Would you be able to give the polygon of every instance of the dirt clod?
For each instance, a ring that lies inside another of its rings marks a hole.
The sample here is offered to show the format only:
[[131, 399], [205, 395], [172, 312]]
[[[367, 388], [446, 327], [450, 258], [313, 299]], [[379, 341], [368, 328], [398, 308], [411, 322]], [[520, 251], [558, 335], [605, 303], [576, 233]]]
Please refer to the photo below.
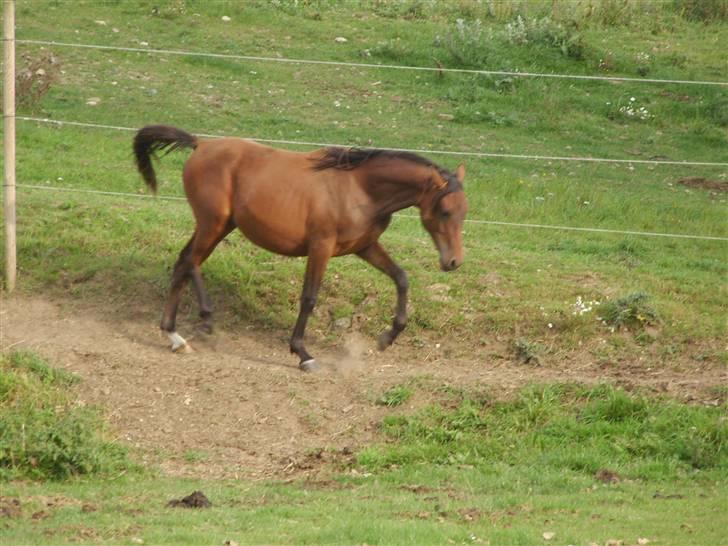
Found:
[[202, 491], [196, 491], [191, 494], [181, 499], [173, 499], [167, 503], [167, 507], [199, 508], [208, 508], [212, 506], [212, 504]]
[[607, 469], [599, 469], [595, 474], [595, 479], [604, 483], [617, 483], [621, 481], [621, 477], [616, 473]]

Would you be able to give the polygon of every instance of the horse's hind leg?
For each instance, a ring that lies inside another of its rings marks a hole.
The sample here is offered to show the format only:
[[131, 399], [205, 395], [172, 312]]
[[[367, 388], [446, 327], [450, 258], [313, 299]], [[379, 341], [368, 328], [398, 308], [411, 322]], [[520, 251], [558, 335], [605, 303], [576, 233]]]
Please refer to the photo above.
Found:
[[300, 359], [299, 366], [302, 371], [316, 371], [316, 364], [314, 358], [306, 351], [303, 341], [304, 332], [308, 318], [313, 310], [325, 268], [332, 254], [334, 243], [333, 239], [310, 244], [304, 282], [300, 303], [300, 311], [290, 342], [290, 352], [297, 354]]
[[391, 329], [383, 332], [378, 339], [378, 349], [383, 350], [393, 343], [396, 338], [405, 327], [407, 318], [407, 295], [408, 283], [406, 275], [404, 271], [392, 261], [390, 257], [379, 243], [376, 242], [357, 254], [358, 256], [389, 276], [394, 281], [397, 291], [397, 302], [395, 315]]
[[162, 315], [161, 328], [169, 337], [172, 344], [172, 351], [187, 348], [186, 340], [179, 335], [176, 330], [176, 316], [182, 290], [191, 278], [200, 309], [200, 315], [203, 320], [203, 328], [210, 333], [212, 329], [211, 323], [212, 307], [203, 285], [200, 266], [209, 256], [217, 245], [223, 239], [236, 227], [231, 219], [226, 220], [199, 223], [195, 232], [180, 254], [174, 268], [169, 296]]
[[219, 227], [220, 223], [216, 224], [214, 229], [209, 231], [206, 237], [201, 238], [200, 245], [199, 263], [191, 270], [191, 275], [193, 286], [199, 305], [199, 314], [203, 321], [201, 328], [208, 334], [212, 333], [212, 305], [204, 288], [200, 267], [213, 251], [220, 242], [236, 227], [233, 220], [229, 219], [223, 225], [222, 231]]

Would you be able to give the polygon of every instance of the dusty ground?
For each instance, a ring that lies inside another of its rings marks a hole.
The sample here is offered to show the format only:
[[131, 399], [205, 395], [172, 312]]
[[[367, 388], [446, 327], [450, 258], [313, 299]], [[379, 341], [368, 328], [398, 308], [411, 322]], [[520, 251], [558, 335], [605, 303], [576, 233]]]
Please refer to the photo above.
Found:
[[[374, 351], [374, 341], [349, 334], [337, 355], [310, 344], [323, 370], [313, 375], [300, 372], [284, 341], [277, 335], [219, 331], [210, 338], [188, 336], [192, 326], [180, 324], [180, 332], [188, 337], [195, 351], [190, 354], [172, 354], [157, 329], [157, 314], [151, 305], [145, 310], [118, 313], [82, 302], [18, 295], [4, 298], [0, 310], [1, 348], [30, 349], [83, 378], [76, 391], [82, 403], [101, 406], [107, 413], [111, 427], [122, 441], [139, 449], [142, 458], [170, 474], [204, 477], [241, 477], [260, 479], [304, 472], [321, 460], [346, 454], [374, 437], [376, 424], [390, 410], [373, 402], [388, 387], [416, 378], [431, 385], [446, 384], [471, 388], [482, 387], [497, 395], [505, 395], [529, 382], [571, 381], [589, 383], [608, 381], [630, 388], [644, 388], [694, 402], [715, 403], [712, 387], [728, 384], [726, 370], [697, 363], [676, 369], [641, 365], [601, 366], [585, 355], [537, 367], [517, 363], [496, 343], [477, 360], [449, 360], [441, 348], [415, 350], [403, 341], [382, 354]], [[407, 405], [414, 408], [426, 402], [424, 388]]]

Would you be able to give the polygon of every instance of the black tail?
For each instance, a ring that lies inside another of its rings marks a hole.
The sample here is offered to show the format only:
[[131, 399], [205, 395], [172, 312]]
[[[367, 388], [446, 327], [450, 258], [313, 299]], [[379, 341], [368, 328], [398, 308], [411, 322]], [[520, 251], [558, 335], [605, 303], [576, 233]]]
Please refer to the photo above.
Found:
[[133, 141], [133, 149], [138, 170], [149, 188], [156, 194], [157, 188], [156, 177], [150, 157], [157, 151], [166, 149], [165, 154], [179, 148], [197, 148], [197, 138], [186, 132], [170, 126], [160, 125], [150, 125], [144, 127], [137, 132]]

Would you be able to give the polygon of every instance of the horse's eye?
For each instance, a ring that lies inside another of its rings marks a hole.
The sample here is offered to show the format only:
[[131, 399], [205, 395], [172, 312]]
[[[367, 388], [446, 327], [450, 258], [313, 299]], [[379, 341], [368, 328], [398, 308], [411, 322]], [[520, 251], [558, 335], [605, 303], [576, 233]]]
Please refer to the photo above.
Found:
[[451, 215], [452, 214], [448, 211], [442, 211], [440, 212], [440, 216], [443, 220], [447, 220]]

